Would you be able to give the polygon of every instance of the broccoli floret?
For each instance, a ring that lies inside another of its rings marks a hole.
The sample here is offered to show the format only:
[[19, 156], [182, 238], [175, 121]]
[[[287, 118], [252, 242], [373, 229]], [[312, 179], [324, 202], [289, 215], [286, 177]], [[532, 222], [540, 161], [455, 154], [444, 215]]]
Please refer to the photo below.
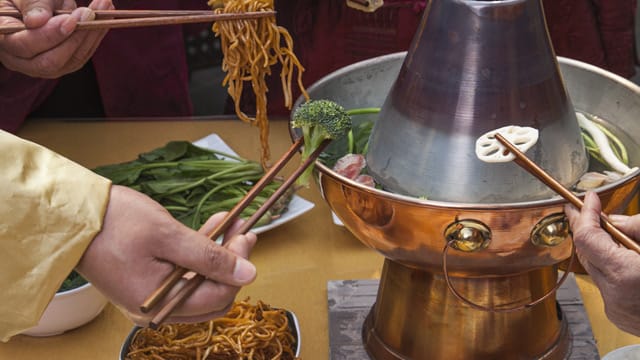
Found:
[[[304, 140], [304, 145], [301, 156], [303, 162], [308, 159], [313, 152], [321, 145], [324, 140], [333, 140], [338, 139], [348, 133], [351, 129], [352, 123], [351, 118], [342, 106], [330, 100], [312, 100], [303, 104], [297, 108], [291, 121], [291, 127], [301, 129]], [[313, 170], [313, 165], [304, 171], [297, 181], [298, 185], [308, 186]]]

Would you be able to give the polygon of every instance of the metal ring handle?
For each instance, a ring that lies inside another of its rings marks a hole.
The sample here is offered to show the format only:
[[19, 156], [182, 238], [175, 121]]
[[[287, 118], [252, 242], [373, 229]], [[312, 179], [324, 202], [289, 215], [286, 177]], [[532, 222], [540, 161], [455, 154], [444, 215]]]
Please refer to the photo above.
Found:
[[[520, 311], [534, 306], [540, 303], [557, 291], [567, 278], [570, 272], [569, 271], [565, 271], [562, 277], [558, 281], [556, 285], [543, 296], [527, 304], [509, 308], [498, 308], [479, 305], [461, 295], [453, 286], [447, 270], [447, 254], [448, 250], [456, 240], [450, 240], [445, 245], [443, 252], [443, 271], [446, 284], [449, 289], [454, 295], [458, 299], [475, 309], [496, 313], [506, 313]], [[572, 267], [576, 254], [575, 247], [572, 240], [569, 240], [572, 242], [571, 253], [567, 269]]]

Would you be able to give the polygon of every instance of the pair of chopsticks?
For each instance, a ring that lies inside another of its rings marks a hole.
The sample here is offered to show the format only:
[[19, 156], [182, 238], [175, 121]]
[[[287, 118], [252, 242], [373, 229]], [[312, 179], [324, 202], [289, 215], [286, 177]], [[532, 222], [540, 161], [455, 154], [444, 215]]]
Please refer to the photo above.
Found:
[[[221, 21], [256, 19], [275, 15], [276, 11], [266, 11], [239, 13], [215, 13], [210, 10], [191, 10], [98, 10], [94, 11], [96, 16], [95, 20], [78, 22], [76, 30], [89, 30], [115, 28], [123, 28], [198, 23]], [[0, 34], [10, 34], [21, 31], [26, 30], [26, 27], [22, 24], [17, 25], [10, 25], [0, 26]], [[0, 15], [22, 19], [22, 14], [16, 10], [1, 10]], [[69, 14], [71, 10], [59, 10], [54, 12], [54, 15]]]
[[[215, 240], [225, 232], [241, 213], [261, 191], [284, 167], [292, 157], [305, 143], [301, 136], [264, 175], [232, 210], [231, 209], [221, 223], [207, 235], [210, 239]], [[247, 233], [279, 198], [285, 193], [308, 167], [315, 161], [330, 142], [330, 140], [325, 140], [281, 185], [250, 218], [246, 220], [234, 235]], [[197, 287], [205, 281], [205, 277], [199, 274], [190, 277], [170, 300], [158, 311], [149, 324], [149, 328], [157, 328]], [[190, 270], [181, 267], [177, 267], [164, 281], [144, 302], [140, 307], [143, 313], [149, 313], [169, 292]]]
[[[499, 133], [495, 133], [495, 138], [509, 150], [516, 158], [514, 162], [529, 172], [577, 208], [582, 210], [583, 204], [581, 199], [532, 161], [514, 145]], [[640, 254], [640, 245], [621, 231], [610, 222], [607, 215], [601, 211], [600, 218], [602, 226], [614, 239], [627, 248]]]

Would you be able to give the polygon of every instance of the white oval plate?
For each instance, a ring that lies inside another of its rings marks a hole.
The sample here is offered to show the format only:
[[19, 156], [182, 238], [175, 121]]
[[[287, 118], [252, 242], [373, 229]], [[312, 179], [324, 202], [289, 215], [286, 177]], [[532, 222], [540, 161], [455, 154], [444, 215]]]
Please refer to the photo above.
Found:
[[[294, 219], [299, 216], [307, 212], [313, 208], [314, 204], [296, 195], [294, 195], [288, 205], [288, 209], [277, 219], [268, 224], [253, 228], [252, 232], [259, 234], [268, 231]], [[211, 134], [194, 142], [194, 145], [212, 150], [219, 151], [231, 155], [238, 156], [217, 134]]]
[[601, 360], [640, 360], [640, 344], [638, 345], [631, 345], [622, 347], [612, 351], [606, 354]]

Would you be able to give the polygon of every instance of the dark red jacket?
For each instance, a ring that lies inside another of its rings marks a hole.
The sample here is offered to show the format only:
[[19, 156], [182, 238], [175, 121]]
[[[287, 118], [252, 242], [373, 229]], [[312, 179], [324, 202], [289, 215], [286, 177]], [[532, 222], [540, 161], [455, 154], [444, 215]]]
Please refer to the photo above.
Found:
[[[333, 70], [364, 59], [394, 52], [407, 50], [421, 17], [426, 1], [396, 0], [385, 0], [383, 7], [370, 15], [347, 7], [344, 0], [329, 1], [325, 0], [280, 0], [277, 4], [282, 4], [278, 9], [278, 23], [288, 28], [294, 36], [296, 53], [305, 67], [304, 82], [308, 86]], [[636, 0], [542, 0], [550, 34], [557, 55], [568, 57], [590, 63], [626, 77], [635, 75], [634, 23]], [[269, 105], [271, 113], [286, 114], [277, 81], [272, 81], [270, 85]], [[251, 97], [247, 97], [246, 106], [250, 108]], [[294, 99], [300, 95], [296, 90]]]
[[636, 0], [543, 0], [546, 18], [551, 38], [557, 54], [563, 56], [587, 62], [603, 68], [625, 77], [632, 77], [635, 73], [636, 60], [635, 49], [634, 23], [636, 11]]
[[[276, 0], [278, 23], [290, 30], [295, 40], [295, 50], [306, 69], [303, 82], [308, 86], [331, 71], [360, 60], [407, 49], [410, 43], [425, 6], [425, 1], [385, 0], [385, 6], [374, 13], [368, 14], [348, 8], [343, 0]], [[184, 51], [182, 27], [177, 26], [111, 30], [100, 45], [92, 60], [99, 86], [106, 117], [137, 116], [179, 116], [192, 114], [188, 91], [188, 76]], [[557, 54], [591, 63], [627, 77], [635, 73], [634, 34], [634, 19], [636, 0], [543, 0], [550, 33]], [[30, 78], [0, 67], [0, 127], [14, 132], [29, 114], [51, 93], [57, 81]], [[185, 0], [115, 0], [116, 8], [172, 9], [204, 7], [207, 1]], [[271, 113], [284, 115], [289, 112], [283, 105], [278, 76], [270, 83], [269, 108]], [[243, 108], [251, 113], [251, 96], [243, 100]], [[295, 90], [294, 99], [300, 93]]]
[[[91, 60], [94, 70], [106, 117], [141, 116], [187, 116], [192, 114], [192, 107], [188, 90], [188, 75], [183, 36], [183, 26], [175, 25], [110, 30], [101, 43]], [[33, 78], [8, 70], [0, 65], [0, 127], [6, 130], [15, 131], [29, 114], [39, 107], [46, 97], [50, 95], [58, 81]], [[207, 8], [206, 1], [182, 0], [114, 0], [117, 9], [156, 9]], [[80, 0], [77, 5], [86, 5], [88, 0]]]

